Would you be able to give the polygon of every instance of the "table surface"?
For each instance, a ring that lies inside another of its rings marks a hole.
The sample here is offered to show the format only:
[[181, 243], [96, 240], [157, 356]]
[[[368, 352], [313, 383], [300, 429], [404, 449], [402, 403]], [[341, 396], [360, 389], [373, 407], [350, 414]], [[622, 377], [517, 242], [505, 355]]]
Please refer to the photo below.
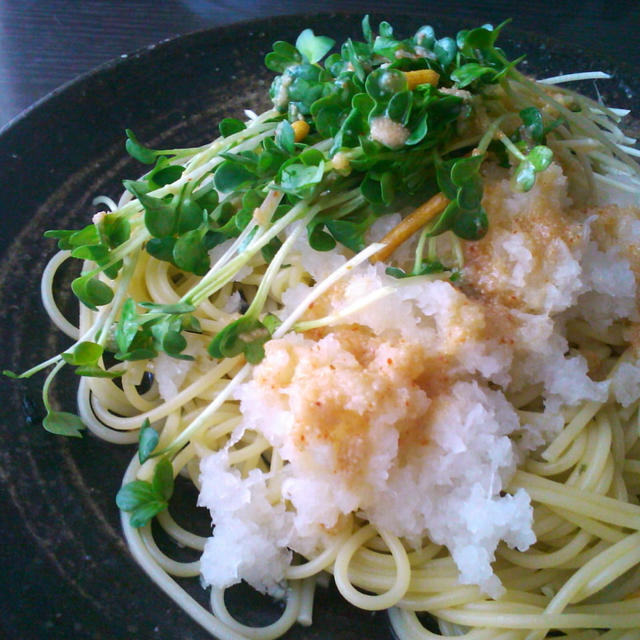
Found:
[[543, 33], [552, 38], [600, 52], [604, 56], [623, 58], [635, 65], [640, 59], [640, 2], [635, 0], [562, 0], [558, 2], [501, 0], [449, 0], [445, 3], [427, 0], [306, 0], [303, 4], [296, 0], [136, 0], [112, 2], [104, 0], [1, 0], [0, 5], [0, 127], [55, 88], [112, 59], [160, 41], [197, 30], [272, 15], [334, 11], [416, 13], [418, 23], [428, 22], [430, 12], [459, 18], [462, 24], [497, 23], [511, 17], [519, 30]]

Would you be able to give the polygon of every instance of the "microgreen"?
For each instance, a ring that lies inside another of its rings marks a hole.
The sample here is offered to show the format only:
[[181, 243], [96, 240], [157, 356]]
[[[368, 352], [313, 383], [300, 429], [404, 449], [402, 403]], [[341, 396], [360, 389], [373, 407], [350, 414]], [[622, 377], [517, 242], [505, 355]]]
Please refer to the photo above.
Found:
[[68, 412], [56, 411], [48, 411], [42, 423], [45, 429], [49, 432], [56, 435], [61, 435], [71, 437], [80, 437], [82, 432], [86, 427], [80, 418], [74, 414]]
[[387, 267], [385, 271], [386, 274], [398, 279], [444, 272], [450, 270], [438, 261], [422, 261], [420, 267], [409, 272], [408, 273], [397, 267]]
[[444, 211], [430, 228], [429, 235], [434, 236], [450, 230], [463, 239], [476, 240], [484, 236], [488, 229], [488, 221], [486, 213], [482, 206], [483, 184], [479, 171], [483, 158], [483, 154], [474, 156], [443, 161], [436, 156], [437, 174], [438, 184], [441, 190], [451, 201]]
[[101, 281], [90, 272], [73, 280], [71, 287], [77, 298], [90, 309], [95, 310], [100, 306], [107, 304], [113, 299], [113, 291], [107, 284]]
[[306, 29], [301, 32], [296, 41], [296, 48], [307, 61], [311, 63], [315, 63], [321, 60], [335, 44], [334, 40], [325, 36], [315, 36], [311, 29]]
[[159, 351], [178, 359], [190, 360], [194, 357], [182, 353], [187, 346], [187, 342], [183, 335], [183, 331], [192, 332], [201, 332], [199, 321], [190, 313], [195, 309], [192, 305], [181, 303], [173, 305], [161, 305], [143, 302], [140, 306], [146, 307], [147, 312], [138, 314], [135, 301], [129, 297], [123, 304], [114, 335], [118, 350], [115, 354], [116, 359], [125, 361], [142, 360], [156, 357]]
[[137, 528], [144, 526], [155, 516], [168, 507], [168, 502], [172, 495], [174, 486], [173, 469], [171, 462], [167, 457], [163, 457], [156, 464], [151, 482], [140, 480], [135, 480], [123, 486], [116, 495], [116, 504], [121, 510], [130, 514], [130, 524]]
[[123, 375], [121, 371], [106, 371], [99, 363], [105, 349], [100, 345], [96, 343], [88, 341], [83, 341], [76, 344], [72, 351], [68, 351], [61, 354], [62, 359], [68, 364], [75, 366], [75, 374], [90, 377], [113, 378]]
[[150, 424], [149, 420], [145, 419], [140, 429], [139, 440], [139, 445], [138, 452], [140, 463], [143, 464], [146, 460], [150, 458], [159, 441], [159, 434]]

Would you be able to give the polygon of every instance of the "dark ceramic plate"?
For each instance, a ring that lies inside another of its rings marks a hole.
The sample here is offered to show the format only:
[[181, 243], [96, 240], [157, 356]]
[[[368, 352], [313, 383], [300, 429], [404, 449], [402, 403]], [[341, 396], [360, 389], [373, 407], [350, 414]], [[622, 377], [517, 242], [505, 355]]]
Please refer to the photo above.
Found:
[[[0, 133], [0, 259], [2, 368], [21, 371], [57, 352], [67, 344], [42, 311], [38, 292], [40, 271], [55, 248], [41, 237], [45, 229], [84, 225], [92, 212], [91, 199], [97, 194], [119, 195], [122, 177], [135, 177], [142, 169], [124, 153], [124, 127], [132, 128], [142, 140], [155, 147], [193, 146], [216, 135], [218, 123], [223, 116], [241, 116], [243, 107], [263, 108], [270, 78], [261, 61], [275, 39], [293, 40], [304, 25], [337, 38], [359, 34], [359, 16], [281, 17], [199, 33], [169, 41], [111, 63], [51, 94]], [[133, 449], [105, 444], [90, 436], [77, 440], [51, 436], [38, 424], [42, 417], [38, 380], [22, 382], [1, 381], [0, 518], [0, 633], [5, 638], [30, 640], [45, 638], [120, 639], [173, 638], [203, 640], [210, 637], [154, 585], [131, 559], [122, 539], [114, 497]], [[539, 76], [589, 68], [613, 72], [616, 80], [598, 86], [611, 105], [639, 108], [640, 79], [611, 62], [575, 52], [575, 48], [516, 33], [520, 44], [506, 37], [501, 40], [511, 59], [527, 52], [529, 70]], [[309, 629], [297, 627], [285, 637], [299, 640], [360, 638], [387, 640], [393, 638], [385, 615], [354, 611], [331, 590], [319, 590], [315, 625]], [[250, 624], [268, 621], [277, 613], [275, 606], [240, 589], [234, 591], [231, 607]], [[57, 386], [55, 400], [71, 411], [74, 404], [73, 379]], [[424, 19], [393, 17], [397, 32], [409, 35]], [[452, 33], [465, 25], [430, 20], [440, 33]], [[189, 591], [203, 595], [197, 583]]]

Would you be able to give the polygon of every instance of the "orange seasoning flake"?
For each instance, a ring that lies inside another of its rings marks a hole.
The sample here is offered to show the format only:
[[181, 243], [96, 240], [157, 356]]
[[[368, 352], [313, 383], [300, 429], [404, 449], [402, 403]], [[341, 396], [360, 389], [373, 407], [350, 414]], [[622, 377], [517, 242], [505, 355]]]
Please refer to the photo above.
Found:
[[382, 431], [392, 429], [397, 431], [401, 457], [413, 447], [428, 445], [428, 410], [432, 401], [430, 395], [438, 392], [445, 379], [443, 375], [443, 360], [430, 358], [419, 345], [409, 343], [398, 337], [380, 337], [361, 325], [344, 325], [330, 331], [314, 333], [315, 340], [302, 340], [296, 343], [284, 340], [273, 340], [266, 345], [266, 357], [254, 372], [254, 378], [260, 386], [267, 386], [277, 396], [281, 405], [293, 414], [293, 422], [290, 437], [299, 451], [325, 446], [330, 447], [332, 462], [328, 467], [335, 473], [344, 474], [354, 480], [365, 472], [375, 452], [376, 436]]

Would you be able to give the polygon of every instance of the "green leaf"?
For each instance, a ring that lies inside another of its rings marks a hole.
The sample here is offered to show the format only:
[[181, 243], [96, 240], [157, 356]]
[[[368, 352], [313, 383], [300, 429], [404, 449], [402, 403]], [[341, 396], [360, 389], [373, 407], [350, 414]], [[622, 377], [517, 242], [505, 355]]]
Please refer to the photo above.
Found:
[[223, 137], [227, 137], [234, 134], [246, 129], [246, 125], [241, 121], [237, 119], [233, 118], [225, 118], [220, 122], [219, 127], [220, 135]]
[[459, 187], [463, 186], [468, 182], [478, 176], [480, 176], [478, 172], [484, 158], [484, 155], [479, 155], [466, 158], [460, 158], [453, 163], [451, 170], [451, 179], [454, 184]]
[[456, 160], [442, 161], [437, 158], [436, 167], [437, 171], [436, 176], [438, 185], [440, 189], [448, 199], [455, 200], [457, 196], [457, 186], [453, 181], [451, 177], [451, 171]]
[[463, 88], [473, 83], [474, 81], [482, 79], [491, 79], [495, 77], [496, 71], [490, 67], [483, 66], [477, 63], [468, 63], [454, 70], [451, 74], [451, 79], [456, 82], [459, 88]]
[[391, 205], [395, 197], [396, 187], [399, 181], [395, 175], [390, 170], [381, 175], [380, 180], [381, 194], [382, 200], [385, 205]]
[[185, 271], [201, 276], [206, 274], [210, 267], [210, 261], [208, 253], [202, 243], [203, 233], [199, 230], [193, 230], [185, 233], [175, 241], [172, 254], [173, 261], [177, 266]]
[[164, 237], [162, 238], [152, 238], [147, 242], [145, 247], [147, 252], [156, 259], [168, 262], [173, 262], [173, 251], [176, 241], [175, 237]]
[[368, 14], [364, 16], [361, 24], [364, 38], [370, 45], [373, 41], [373, 32], [370, 25], [370, 19]]
[[393, 35], [393, 28], [389, 22], [385, 21], [381, 21], [378, 29], [381, 36], [387, 38], [391, 38]]
[[365, 87], [368, 95], [376, 101], [386, 103], [396, 94], [408, 91], [408, 82], [405, 75], [402, 71], [391, 68], [377, 68], [369, 74], [366, 80]]
[[[161, 344], [162, 348], [168, 355], [176, 357], [186, 348], [187, 344], [186, 339], [178, 331], [170, 330], [163, 333]], [[182, 359], [193, 359], [193, 356], [183, 355], [182, 354]]]
[[173, 492], [174, 483], [172, 465], [168, 458], [164, 457], [156, 465], [151, 483], [140, 480], [135, 480], [121, 487], [116, 496], [116, 504], [123, 511], [130, 513], [130, 524], [135, 527], [141, 527], [148, 523], [150, 519], [168, 507], [168, 502]]
[[62, 353], [61, 355], [64, 361], [69, 364], [78, 366], [95, 364], [103, 353], [103, 347], [97, 343], [86, 341], [77, 344], [72, 353]]
[[396, 267], [387, 267], [385, 273], [395, 278], [401, 279], [405, 278], [444, 272], [449, 270], [441, 262], [437, 261], [423, 261], [419, 270], [410, 272], [408, 273], [401, 269]]
[[120, 510], [128, 512], [132, 511], [155, 499], [155, 494], [149, 482], [140, 480], [134, 480], [121, 487], [116, 496], [116, 503]]
[[417, 45], [429, 50], [433, 48], [435, 41], [435, 33], [433, 27], [426, 25], [419, 28], [415, 34], [414, 39]]
[[171, 236], [175, 231], [177, 219], [177, 214], [175, 205], [166, 203], [161, 199], [143, 193], [139, 188], [137, 184], [131, 181], [124, 181], [124, 186], [139, 200], [145, 211], [144, 219], [145, 225], [150, 234], [155, 237], [160, 238]]
[[69, 238], [70, 247], [79, 247], [85, 245], [95, 245], [100, 244], [100, 236], [97, 227], [93, 224], [91, 224], [78, 231], [73, 232]]
[[150, 458], [159, 441], [159, 434], [150, 424], [149, 420], [145, 419], [141, 427], [139, 437], [139, 445], [138, 454], [141, 465], [148, 459]]
[[313, 221], [307, 225], [307, 235], [310, 246], [317, 251], [328, 251], [333, 249], [336, 245], [335, 239], [323, 229], [324, 225]]
[[103, 219], [100, 225], [111, 249], [121, 245], [129, 239], [131, 230], [129, 221], [124, 217], [112, 214], [108, 214]]
[[472, 212], [464, 212], [455, 219], [451, 227], [452, 231], [459, 237], [468, 240], [477, 240], [483, 237], [486, 233], [488, 229], [488, 219], [485, 210], [481, 208]]
[[154, 237], [159, 238], [170, 237], [176, 230], [177, 212], [173, 206], [165, 203], [160, 199], [144, 196], [143, 206], [145, 210], [144, 221], [148, 231]]
[[170, 165], [165, 157], [160, 157], [154, 169], [148, 174], [147, 179], [152, 189], [158, 188], [172, 183], [179, 179], [184, 171], [184, 167], [180, 165]]
[[201, 325], [197, 317], [190, 315], [185, 315], [181, 317], [181, 330], [194, 333], [202, 333]]
[[233, 357], [243, 353], [248, 362], [255, 364], [265, 356], [262, 346], [270, 337], [270, 333], [265, 326], [258, 319], [248, 316], [244, 316], [231, 323], [215, 335], [208, 347], [209, 354], [216, 358]]
[[527, 192], [535, 185], [535, 169], [532, 163], [527, 160], [523, 160], [518, 166], [512, 178], [512, 185], [516, 191]]
[[313, 64], [319, 61], [328, 53], [335, 43], [334, 39], [324, 36], [315, 36], [311, 29], [306, 29], [301, 32], [296, 41], [296, 47], [306, 60]]
[[240, 190], [247, 187], [256, 181], [257, 176], [246, 168], [236, 162], [227, 160], [219, 165], [214, 175], [214, 183], [216, 188], [223, 193], [227, 193]]
[[446, 208], [433, 225], [427, 235], [430, 237], [436, 236], [450, 229], [454, 221], [460, 213], [460, 209], [456, 201], [454, 199]]
[[103, 264], [108, 260], [109, 254], [108, 248], [101, 244], [96, 245], [85, 245], [77, 247], [71, 251], [71, 256], [83, 260], [90, 260], [95, 262], [98, 264]]
[[413, 99], [413, 94], [409, 91], [404, 91], [396, 94], [392, 97], [387, 106], [386, 114], [390, 119], [403, 125], [407, 125], [411, 111]]
[[155, 467], [152, 482], [152, 488], [153, 492], [157, 498], [166, 501], [170, 499], [173, 493], [174, 485], [174, 481], [173, 466], [167, 457], [162, 457]]
[[165, 510], [168, 506], [166, 502], [158, 500], [153, 500], [148, 502], [132, 511], [130, 515], [130, 523], [135, 529], [145, 525], [160, 512]]
[[384, 58], [395, 59], [397, 50], [407, 50], [405, 46], [400, 42], [392, 37], [384, 36], [382, 34], [375, 38], [372, 49], [373, 53]]
[[294, 143], [295, 134], [291, 125], [287, 120], [283, 120], [277, 126], [275, 134], [275, 139], [276, 143], [281, 150], [290, 155], [293, 155], [295, 151], [295, 141]]
[[470, 210], [478, 209], [480, 206], [483, 194], [483, 186], [481, 181], [471, 181], [458, 189], [457, 198], [457, 202], [461, 209]]
[[277, 328], [282, 322], [278, 317], [273, 314], [267, 314], [262, 321], [263, 326], [266, 328], [270, 336], [272, 336]]
[[125, 132], [127, 136], [127, 139], [125, 144], [126, 150], [132, 157], [144, 164], [153, 164], [159, 152], [146, 148], [139, 142], [134, 134], [130, 129], [126, 129]]
[[267, 245], [261, 248], [261, 253], [263, 258], [265, 262], [270, 263], [273, 258], [276, 254], [282, 245], [282, 243], [276, 235]]
[[115, 338], [119, 351], [123, 353], [127, 352], [131, 344], [137, 333], [139, 325], [138, 316], [136, 309], [136, 303], [132, 298], [128, 298], [124, 303], [122, 307], [119, 320], [115, 332]]
[[265, 355], [265, 352], [263, 344], [264, 341], [255, 340], [247, 343], [244, 349], [244, 354], [247, 361], [251, 364], [257, 364], [261, 362]]
[[70, 238], [76, 232], [73, 230], [46, 230], [43, 235], [47, 238], [53, 238], [58, 240], [58, 248], [62, 250], [69, 250], [73, 248], [73, 246], [70, 242]]
[[384, 202], [382, 194], [382, 189], [380, 180], [373, 176], [371, 172], [368, 172], [365, 176], [360, 185], [360, 191], [367, 201], [373, 204], [383, 204]]
[[351, 220], [346, 219], [330, 220], [326, 222], [326, 226], [336, 240], [351, 250], [356, 253], [362, 250], [366, 245], [364, 238], [364, 234], [370, 225], [370, 221], [367, 217], [359, 219]]
[[118, 360], [125, 361], [131, 361], [148, 360], [157, 357], [158, 353], [155, 349], [151, 348], [141, 348], [137, 349], [132, 349], [125, 353], [118, 353], [114, 355]]
[[210, 213], [218, 206], [219, 200], [218, 194], [215, 188], [213, 181], [210, 181], [209, 183], [192, 193], [191, 198], [204, 210]]
[[551, 149], [543, 145], [538, 145], [531, 150], [527, 157], [528, 161], [532, 164], [536, 173], [543, 171], [549, 166], [553, 158], [553, 153]]
[[309, 166], [299, 163], [293, 163], [284, 167], [281, 173], [279, 187], [283, 192], [299, 195], [304, 191], [310, 189], [322, 180], [324, 173], [324, 168], [322, 165], [316, 166]]
[[428, 118], [428, 114], [425, 113], [418, 121], [411, 131], [410, 135], [405, 142], [405, 145], [409, 146], [417, 144], [424, 139], [428, 132], [428, 127], [427, 122]]
[[78, 299], [89, 308], [95, 311], [97, 307], [110, 303], [113, 298], [113, 292], [108, 285], [94, 277], [88, 275], [77, 277], [72, 282], [72, 290]]
[[530, 141], [537, 143], [543, 143], [545, 132], [542, 113], [534, 106], [522, 110], [519, 114], [524, 126], [524, 133], [526, 138]]
[[273, 46], [273, 51], [268, 54], [265, 58], [265, 64], [267, 68], [278, 73], [283, 73], [288, 67], [301, 61], [302, 57], [294, 46], [284, 41], [277, 41]]
[[43, 421], [43, 425], [46, 430], [53, 434], [74, 437], [81, 437], [81, 431], [86, 427], [80, 418], [74, 414], [66, 412], [54, 411], [49, 410]]
[[445, 37], [436, 41], [434, 45], [434, 52], [441, 66], [446, 69], [455, 59], [457, 51], [456, 41], [449, 37]]

